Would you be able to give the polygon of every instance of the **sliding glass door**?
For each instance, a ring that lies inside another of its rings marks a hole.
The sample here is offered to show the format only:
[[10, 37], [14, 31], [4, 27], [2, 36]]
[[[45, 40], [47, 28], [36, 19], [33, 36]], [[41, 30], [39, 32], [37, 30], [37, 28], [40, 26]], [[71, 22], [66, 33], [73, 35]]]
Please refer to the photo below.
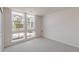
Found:
[[27, 18], [27, 38], [31, 38], [35, 37], [35, 17], [33, 15], [29, 15], [28, 13]]
[[16, 41], [25, 39], [25, 15], [22, 13], [16, 12], [12, 12], [12, 41]]
[[29, 15], [25, 13], [21, 13], [12, 11], [12, 42], [22, 40], [31, 38], [35, 37], [35, 17], [33, 15]]

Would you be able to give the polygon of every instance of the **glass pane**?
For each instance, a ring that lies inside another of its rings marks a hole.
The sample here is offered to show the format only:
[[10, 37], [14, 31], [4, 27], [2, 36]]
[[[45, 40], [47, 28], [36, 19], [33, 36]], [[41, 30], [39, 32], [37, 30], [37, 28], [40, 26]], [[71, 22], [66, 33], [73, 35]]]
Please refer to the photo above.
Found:
[[12, 32], [13, 32], [12, 36], [12, 40], [24, 39], [25, 37], [24, 30], [25, 32], [25, 25], [24, 21], [25, 23], [25, 18], [23, 13], [13, 12], [12, 13]]
[[25, 35], [23, 32], [21, 33], [14, 33], [12, 36], [13, 40], [20, 39], [24, 39], [25, 38], [24, 34]]
[[27, 38], [30, 38], [35, 37], [35, 17], [31, 15], [27, 15]]

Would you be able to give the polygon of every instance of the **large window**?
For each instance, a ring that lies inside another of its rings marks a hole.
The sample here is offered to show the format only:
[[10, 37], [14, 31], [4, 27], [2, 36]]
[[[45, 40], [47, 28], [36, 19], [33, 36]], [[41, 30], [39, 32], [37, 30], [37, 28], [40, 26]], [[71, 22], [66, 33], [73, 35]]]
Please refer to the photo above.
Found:
[[19, 31], [23, 31], [24, 29], [24, 25], [25, 19], [24, 18], [24, 14], [16, 12], [12, 12], [12, 31], [14, 32]]
[[35, 17], [32, 15], [27, 15], [27, 38], [31, 38], [35, 36]]
[[12, 12], [12, 33], [13, 31], [12, 38], [13, 40], [22, 39], [26, 38], [25, 37], [25, 32], [24, 34], [25, 27], [25, 23], [24, 25], [25, 19], [23, 18], [25, 18], [23, 13], [16, 12]]
[[[29, 38], [35, 37], [35, 17], [32, 15], [26, 14], [26, 15], [25, 17], [25, 13], [13, 12], [12, 13], [12, 40], [15, 41], [22, 40], [26, 38], [26, 37]], [[25, 22], [25, 20], [26, 20], [26, 21]]]

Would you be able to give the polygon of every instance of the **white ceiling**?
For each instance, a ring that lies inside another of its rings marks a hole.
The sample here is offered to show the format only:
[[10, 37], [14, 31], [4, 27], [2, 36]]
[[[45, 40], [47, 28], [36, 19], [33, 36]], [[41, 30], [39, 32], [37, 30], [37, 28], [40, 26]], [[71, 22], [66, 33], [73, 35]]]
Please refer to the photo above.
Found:
[[64, 7], [12, 7], [11, 9], [20, 11], [30, 13], [28, 14], [38, 15], [42, 16], [45, 15], [59, 11], [66, 9], [68, 8]]

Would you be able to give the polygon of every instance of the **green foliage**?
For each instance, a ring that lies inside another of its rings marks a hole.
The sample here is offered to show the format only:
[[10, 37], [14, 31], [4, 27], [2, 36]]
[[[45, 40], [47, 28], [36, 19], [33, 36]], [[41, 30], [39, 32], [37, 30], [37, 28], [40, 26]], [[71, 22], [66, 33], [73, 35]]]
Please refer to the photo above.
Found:
[[23, 25], [21, 20], [19, 19], [21, 18], [16, 18], [16, 20], [14, 22], [15, 27], [18, 28], [23, 28]]

